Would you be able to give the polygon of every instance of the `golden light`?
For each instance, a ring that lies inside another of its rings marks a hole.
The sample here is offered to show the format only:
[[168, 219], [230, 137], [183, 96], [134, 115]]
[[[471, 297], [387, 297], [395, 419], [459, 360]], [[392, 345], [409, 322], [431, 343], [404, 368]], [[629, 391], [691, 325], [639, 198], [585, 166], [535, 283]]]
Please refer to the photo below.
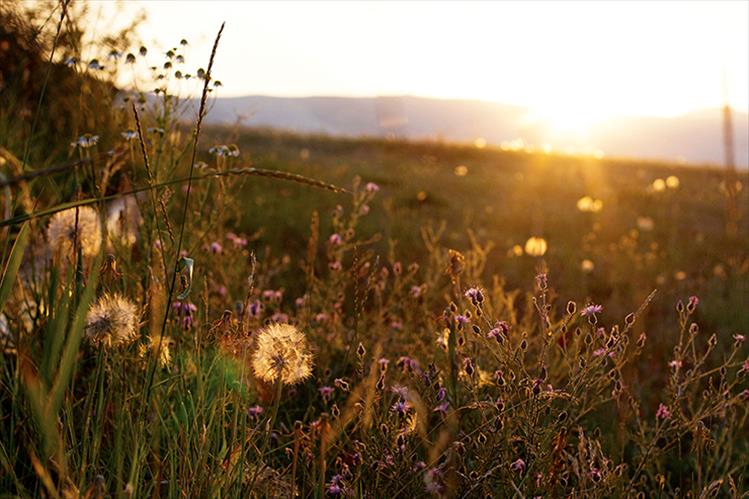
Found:
[[588, 259], [584, 259], [581, 263], [581, 270], [585, 273], [590, 273], [594, 270], [595, 266], [593, 262], [592, 261]]
[[538, 257], [543, 256], [546, 252], [548, 248], [547, 242], [544, 238], [536, 236], [532, 236], [526, 241], [525, 248], [525, 253], [531, 256]]
[[652, 218], [645, 216], [638, 216], [636, 222], [638, 227], [641, 231], [648, 232], [652, 231], [654, 228], [654, 222]]
[[665, 190], [666, 188], [666, 183], [663, 179], [659, 178], [658, 178], [653, 181], [653, 182], [651, 186], [654, 192], [661, 192]]
[[474, 146], [479, 149], [483, 149], [486, 147], [487, 143], [486, 139], [482, 137], [477, 137], [474, 142]]
[[603, 202], [599, 199], [595, 199], [589, 196], [584, 196], [577, 201], [577, 209], [582, 212], [597, 213], [601, 211], [603, 206]]
[[509, 253], [512, 256], [518, 257], [523, 255], [524, 252], [522, 246], [515, 244], [511, 249]]
[[671, 189], [675, 189], [679, 187], [680, 183], [679, 177], [671, 175], [673, 176], [671, 176], [667, 177], [665, 181], [667, 187]]
[[463, 165], [459, 165], [454, 168], [454, 174], [457, 176], [462, 177], [467, 175], [468, 171], [468, 170], [467, 166]]

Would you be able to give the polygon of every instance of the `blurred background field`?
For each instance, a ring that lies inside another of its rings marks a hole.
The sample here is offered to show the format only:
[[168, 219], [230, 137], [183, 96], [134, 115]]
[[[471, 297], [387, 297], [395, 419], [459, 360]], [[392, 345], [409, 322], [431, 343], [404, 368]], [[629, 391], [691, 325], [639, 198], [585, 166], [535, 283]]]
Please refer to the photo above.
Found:
[[[277, 74], [277, 85], [293, 93], [283, 55], [307, 59], [306, 41], [327, 44], [306, 75], [328, 76], [340, 41], [333, 30], [305, 40], [307, 4], [295, 3], [291, 38], [263, 50], [235, 37], [259, 21], [222, 25], [214, 46], [204, 40], [209, 18], [259, 6], [261, 13], [278, 14], [276, 3], [185, 4], [185, 25], [201, 29], [195, 42], [164, 27], [167, 45], [146, 46], [137, 29], [150, 26], [132, 2], [0, 2], [0, 188], [3, 279], [0, 283], [0, 491], [23, 497], [480, 497], [569, 497], [742, 496], [749, 483], [746, 433], [749, 395], [745, 334], [749, 333], [749, 175], [742, 132], [746, 127], [745, 101], [715, 109], [712, 78], [685, 80], [701, 90], [699, 127], [677, 127], [683, 87], [643, 89], [640, 73], [627, 74], [622, 88], [615, 57], [600, 67], [569, 60], [580, 71], [535, 102], [550, 111], [548, 127], [583, 140], [600, 124], [601, 103], [612, 116], [633, 104], [654, 106], [648, 120], [608, 118], [608, 135], [639, 145], [620, 158], [591, 147], [569, 149], [517, 139], [485, 139], [475, 133], [473, 120], [440, 99], [466, 133], [440, 137], [445, 114], [425, 114], [430, 133], [376, 128], [349, 97], [348, 112], [264, 109], [265, 116], [333, 124], [342, 132], [334, 135], [267, 128], [234, 110], [236, 121], [215, 118], [233, 99], [222, 99], [224, 85], [236, 93], [252, 78], [245, 66], [236, 86], [220, 73], [237, 76], [236, 64], [212, 64], [251, 45]], [[658, 3], [647, 21], [623, 4], [592, 8], [601, 26], [571, 16], [569, 26], [589, 26], [595, 35], [622, 12], [650, 27], [649, 35], [628, 45], [614, 35], [607, 43], [614, 50], [647, 56], [652, 42], [674, 64], [641, 64], [646, 77], [704, 74], [716, 68], [709, 51], [695, 48], [688, 28], [705, 16], [704, 46], [718, 46], [711, 34], [730, 26], [728, 42], [749, 37], [729, 4], [702, 3], [676, 11]], [[490, 47], [492, 20], [508, 23], [497, 9], [508, 8], [533, 31], [512, 31], [549, 64], [523, 66], [522, 51], [507, 53], [522, 88], [532, 80], [540, 93], [555, 82], [532, 77], [535, 69], [572, 75], [549, 46], [556, 3], [529, 17], [526, 4], [433, 4], [423, 15], [450, 26], [452, 13], [485, 29], [463, 47]], [[340, 7], [342, 33], [396, 11], [397, 19], [421, 19], [418, 3]], [[446, 81], [476, 83], [477, 98], [491, 98], [492, 82], [509, 80], [500, 66], [475, 65], [473, 51], [449, 50], [456, 68], [484, 69], [488, 80], [450, 72]], [[360, 54], [387, 54], [383, 82], [413, 73], [392, 40], [361, 36]], [[690, 23], [670, 24], [685, 46], [658, 45], [661, 21], [679, 15]], [[743, 82], [743, 46], [730, 45], [731, 76]], [[419, 76], [442, 67], [434, 52], [424, 51]], [[338, 5], [321, 2], [318, 26], [327, 26]], [[584, 36], [570, 36], [574, 47], [603, 49]], [[585, 4], [567, 3], [561, 13], [585, 12]], [[694, 53], [704, 66], [675, 64]], [[162, 15], [177, 3], [147, 4]], [[425, 87], [437, 97], [453, 87]], [[692, 161], [671, 157], [681, 146]], [[459, 101], [476, 111], [481, 101]]]
[[[624, 316], [654, 289], [660, 290], [648, 320], [647, 329], [657, 334], [677, 297], [696, 294], [706, 303], [704, 319], [711, 329], [724, 335], [749, 328], [747, 248], [749, 244], [749, 225], [742, 222], [735, 237], [726, 236], [725, 172], [717, 167], [696, 167], [643, 161], [604, 159], [482, 149], [472, 145], [303, 136], [266, 130], [209, 128], [206, 135], [214, 143], [235, 142], [254, 166], [298, 173], [346, 187], [356, 175], [380, 185], [383, 190], [361, 225], [367, 233], [382, 233], [378, 249], [385, 252], [392, 240], [403, 259], [418, 261], [425, 251], [420, 227], [444, 228], [443, 243], [456, 249], [470, 245], [470, 236], [483, 244], [492, 243], [485, 273], [501, 275], [511, 288], [528, 286], [539, 259], [525, 253], [525, 244], [530, 237], [542, 237], [549, 247], [543, 256], [560, 296], [583, 301], [595, 298], [607, 303], [612, 316]], [[241, 200], [245, 209], [237, 223], [248, 233], [259, 231], [257, 245], [281, 246], [292, 255], [304, 254], [311, 211], [330, 212], [342, 201], [341, 196], [290, 184], [272, 190], [272, 179], [254, 179], [244, 182]], [[746, 190], [741, 189], [736, 200], [745, 222], [749, 204]], [[738, 185], [747, 185], [744, 171], [737, 178]]]

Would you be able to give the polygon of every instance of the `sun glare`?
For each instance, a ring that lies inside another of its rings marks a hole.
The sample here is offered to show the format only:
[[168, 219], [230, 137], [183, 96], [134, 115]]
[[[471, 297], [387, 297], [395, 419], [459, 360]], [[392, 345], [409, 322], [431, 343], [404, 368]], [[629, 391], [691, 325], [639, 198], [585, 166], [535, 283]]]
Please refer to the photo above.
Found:
[[574, 138], [585, 138], [596, 123], [602, 121], [607, 117], [594, 107], [587, 108], [579, 103], [562, 103], [542, 105], [534, 111], [535, 118], [550, 131], [551, 138], [556, 138], [570, 136]]
[[169, 45], [189, 33], [193, 60], [206, 60], [217, 25], [228, 20], [217, 70], [224, 85], [222, 96], [258, 94], [293, 96], [328, 95], [351, 96], [401, 95], [485, 100], [521, 106], [532, 110], [558, 134], [584, 134], [600, 120], [622, 115], [675, 116], [697, 109], [722, 106], [721, 74], [727, 74], [729, 96], [735, 109], [747, 109], [747, 82], [746, 3], [612, 2], [608, 3], [510, 2], [380, 2], [331, 3], [215, 2], [206, 10], [200, 2], [186, 2], [178, 24], [166, 25], [160, 21], [173, 13], [174, 2], [152, 1], [127, 3], [131, 8], [144, 7], [151, 16], [141, 29], [146, 44], [155, 39]]

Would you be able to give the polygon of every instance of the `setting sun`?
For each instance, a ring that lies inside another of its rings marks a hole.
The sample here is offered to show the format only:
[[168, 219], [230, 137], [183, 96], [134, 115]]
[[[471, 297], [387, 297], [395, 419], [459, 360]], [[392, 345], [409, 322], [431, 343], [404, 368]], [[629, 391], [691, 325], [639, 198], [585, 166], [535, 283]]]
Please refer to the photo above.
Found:
[[24, 498], [368, 498], [745, 497], [749, 481], [749, 440], [745, 437], [749, 412], [749, 113], [749, 2], [574, 2], [372, 1], [340, 2], [0, 0], [0, 357], [0, 496]]
[[[525, 106], [559, 130], [580, 132], [599, 119], [623, 115], [672, 116], [702, 108], [723, 105], [722, 77], [726, 74], [730, 101], [738, 109], [747, 110], [749, 48], [745, 40], [749, 18], [749, 5], [745, 2], [606, 2], [457, 2], [348, 2], [213, 2], [207, 11], [194, 2], [127, 2], [130, 9], [143, 8], [150, 18], [139, 28], [146, 42], [167, 46], [190, 34], [192, 54], [200, 58], [207, 56], [215, 29], [223, 20], [229, 21], [224, 35], [228, 48], [217, 60], [216, 71], [225, 84], [224, 95], [268, 94], [290, 96], [319, 95], [375, 96], [408, 94], [432, 97], [477, 99]], [[177, 15], [180, 23], [160, 22]]]

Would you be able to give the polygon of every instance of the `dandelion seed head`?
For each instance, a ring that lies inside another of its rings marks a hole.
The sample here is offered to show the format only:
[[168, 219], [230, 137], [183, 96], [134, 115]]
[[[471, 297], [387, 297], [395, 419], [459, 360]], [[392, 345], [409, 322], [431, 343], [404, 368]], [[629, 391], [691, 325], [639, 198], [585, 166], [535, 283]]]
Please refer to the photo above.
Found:
[[86, 206], [60, 211], [51, 217], [47, 230], [47, 240], [50, 247], [55, 254], [71, 256], [74, 246], [74, 242], [80, 246], [83, 256], [88, 257], [98, 254], [101, 244], [101, 229], [98, 215], [93, 208]]
[[259, 332], [256, 338], [256, 349], [252, 357], [252, 366], [256, 377], [267, 383], [274, 383], [280, 380], [283, 384], [292, 385], [302, 381], [312, 374], [312, 354], [307, 343], [306, 336], [291, 325], [274, 323]]
[[105, 294], [89, 309], [86, 319], [85, 333], [91, 342], [98, 344], [102, 344], [108, 347], [117, 347], [131, 343], [136, 338], [138, 329], [138, 313], [136, 305], [128, 299], [117, 294]]

